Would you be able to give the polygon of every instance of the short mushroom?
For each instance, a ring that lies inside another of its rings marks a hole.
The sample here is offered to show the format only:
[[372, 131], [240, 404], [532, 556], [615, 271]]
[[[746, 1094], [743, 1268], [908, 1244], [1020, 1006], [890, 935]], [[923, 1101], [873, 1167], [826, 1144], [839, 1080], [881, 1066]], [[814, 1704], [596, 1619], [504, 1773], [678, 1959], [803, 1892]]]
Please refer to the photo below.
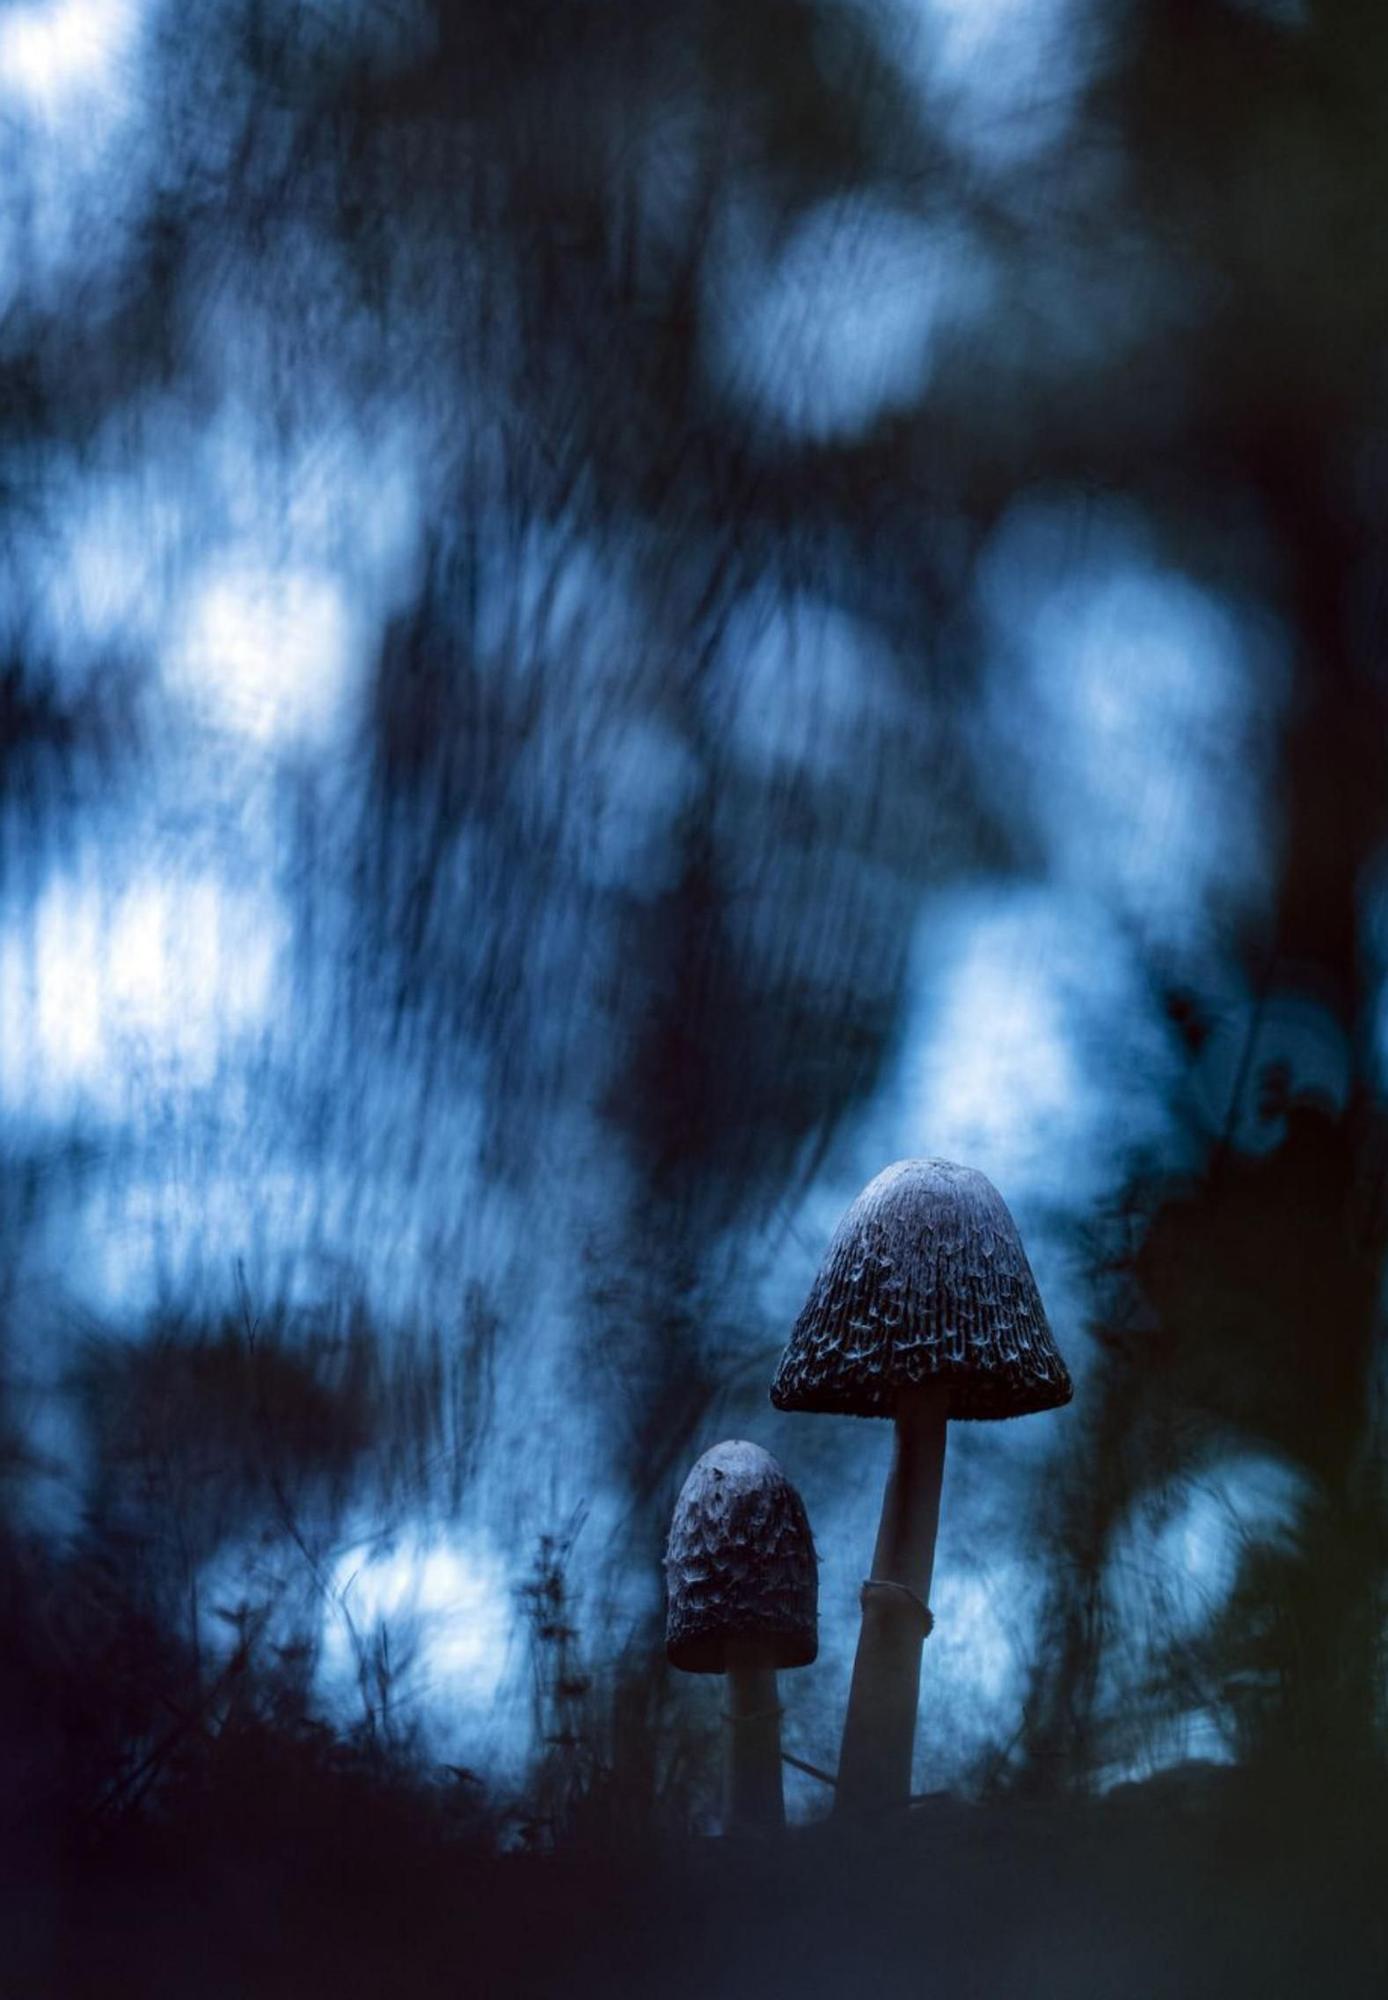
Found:
[[778, 1409], [889, 1417], [895, 1422], [895, 1445], [870, 1574], [861, 1591], [862, 1620], [837, 1779], [836, 1811], [863, 1811], [904, 1805], [908, 1799], [923, 1642], [934, 1621], [929, 1605], [948, 1419], [1006, 1418], [1060, 1406], [1073, 1394], [1070, 1379], [1056, 1346], [1015, 1224], [1000, 1194], [980, 1172], [938, 1160], [906, 1160], [888, 1167], [863, 1190], [839, 1225], [777, 1371], [770, 1397]]
[[665, 1559], [668, 1604], [667, 1654], [671, 1664], [687, 1672], [725, 1674], [728, 1682], [725, 1833], [764, 1833], [784, 1825], [777, 1671], [812, 1664], [817, 1654], [817, 1570], [815, 1553], [803, 1502], [775, 1459], [757, 1444], [728, 1440], [706, 1451], [688, 1474], [674, 1509]]

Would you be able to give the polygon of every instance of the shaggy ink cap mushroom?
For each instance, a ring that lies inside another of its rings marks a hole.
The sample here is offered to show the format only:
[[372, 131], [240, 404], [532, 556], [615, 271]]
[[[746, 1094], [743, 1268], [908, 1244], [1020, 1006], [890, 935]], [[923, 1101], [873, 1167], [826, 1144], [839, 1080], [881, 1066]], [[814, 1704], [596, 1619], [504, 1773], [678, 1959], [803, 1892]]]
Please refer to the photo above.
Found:
[[1015, 1224], [1000, 1194], [981, 1172], [937, 1159], [901, 1161], [885, 1169], [865, 1188], [841, 1221], [782, 1359], [770, 1395], [779, 1409], [890, 1417], [900, 1391], [934, 1381], [948, 1384], [950, 1419], [1002, 1419], [1062, 1406], [1072, 1398], [1072, 1382], [1056, 1346]]
[[665, 1559], [668, 1598], [667, 1655], [673, 1666], [694, 1673], [727, 1673], [733, 1652], [751, 1645], [763, 1650], [767, 1666], [790, 1669], [811, 1664], [817, 1656], [817, 1561], [803, 1502], [774, 1457], [747, 1441], [724, 1441], [703, 1454], [688, 1475], [674, 1509]]

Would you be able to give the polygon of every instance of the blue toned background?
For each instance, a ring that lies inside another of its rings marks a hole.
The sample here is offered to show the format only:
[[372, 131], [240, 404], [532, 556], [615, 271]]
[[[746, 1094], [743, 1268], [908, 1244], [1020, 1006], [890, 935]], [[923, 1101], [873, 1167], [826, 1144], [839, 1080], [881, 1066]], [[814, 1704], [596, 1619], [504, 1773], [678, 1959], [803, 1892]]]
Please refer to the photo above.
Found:
[[[726, 1435], [765, 1443], [802, 1487], [821, 1555], [822, 1661], [784, 1684], [789, 1749], [832, 1766], [889, 1440], [886, 1426], [774, 1414], [766, 1385], [834, 1223], [863, 1182], [897, 1156], [934, 1153], [982, 1168], [1014, 1209], [1078, 1391], [1065, 1413], [951, 1432], [917, 1788], [1117, 1782], [1192, 1758], [1250, 1757], [1341, 1700], [1295, 1637], [1328, 1539], [1349, 1567], [1313, 1617], [1352, 1675], [1365, 1730], [1382, 1723], [1382, 1537], [1376, 1412], [1384, 701], [1376, 531], [1384, 490], [1381, 282], [1364, 275], [1378, 156], [1355, 74], [1385, 60], [1384, 35], [1332, 6], [1209, 5], [1198, 28], [1140, 0], [849, 0], [494, 7], [37, 0], [0, 10], [0, 1306], [7, 1545], [45, 1673], [78, 1673], [94, 1720], [80, 1784], [120, 1794], [170, 1766], [150, 1687], [218, 1735], [241, 1700], [271, 1723], [474, 1773], [525, 1823], [615, 1781], [677, 1819], [709, 1812], [717, 1698], [663, 1669], [661, 1551], [671, 1501], [693, 1457]], [[1341, 1181], [1356, 1218], [1352, 1299], [1248, 1274]], [[791, 1774], [792, 1813], [822, 1809], [814, 1782]], [[33, 1757], [77, 1739], [66, 1711]]]

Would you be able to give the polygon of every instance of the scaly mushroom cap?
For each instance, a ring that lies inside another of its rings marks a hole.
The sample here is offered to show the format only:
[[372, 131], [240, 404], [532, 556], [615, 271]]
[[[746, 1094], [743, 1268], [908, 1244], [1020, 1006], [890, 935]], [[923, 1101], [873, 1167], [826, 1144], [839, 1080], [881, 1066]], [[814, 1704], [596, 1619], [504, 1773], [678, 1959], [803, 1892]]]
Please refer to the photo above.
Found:
[[686, 1479], [674, 1509], [665, 1560], [668, 1599], [667, 1654], [672, 1664], [688, 1672], [724, 1672], [729, 1641], [764, 1643], [770, 1665], [784, 1669], [811, 1664], [817, 1655], [817, 1560], [803, 1503], [776, 1460], [756, 1444], [726, 1440], [700, 1457]]
[[1004, 1419], [1063, 1405], [1072, 1395], [1071, 1379], [1054, 1343], [1034, 1278], [1012, 1218], [1000, 1194], [980, 1172], [938, 1160], [905, 1160], [888, 1167], [863, 1190], [840, 1224], [778, 1368], [770, 1399], [780, 1409], [890, 1417], [898, 1390], [938, 1379], [951, 1384], [950, 1418]]

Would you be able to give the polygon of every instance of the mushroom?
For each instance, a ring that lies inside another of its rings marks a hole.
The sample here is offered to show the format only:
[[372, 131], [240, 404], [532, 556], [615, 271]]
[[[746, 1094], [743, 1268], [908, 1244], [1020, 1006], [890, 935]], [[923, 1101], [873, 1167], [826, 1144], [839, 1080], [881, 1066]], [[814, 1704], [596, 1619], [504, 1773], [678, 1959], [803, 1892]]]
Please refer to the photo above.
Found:
[[668, 1603], [667, 1654], [672, 1665], [688, 1672], [727, 1676], [725, 1832], [737, 1834], [768, 1832], [784, 1825], [777, 1671], [811, 1664], [818, 1654], [816, 1555], [803, 1502], [775, 1459], [755, 1443], [725, 1440], [702, 1455], [687, 1477], [674, 1509], [665, 1559]]
[[997, 1189], [976, 1170], [933, 1159], [900, 1161], [884, 1170], [860, 1194], [839, 1225], [777, 1371], [770, 1398], [778, 1409], [890, 1417], [895, 1427], [894, 1449], [871, 1569], [861, 1591], [861, 1625], [837, 1778], [836, 1811], [874, 1810], [908, 1802], [923, 1642], [934, 1623], [929, 1604], [948, 1420], [1005, 1418], [1063, 1405], [1073, 1393], [1013, 1219]]

